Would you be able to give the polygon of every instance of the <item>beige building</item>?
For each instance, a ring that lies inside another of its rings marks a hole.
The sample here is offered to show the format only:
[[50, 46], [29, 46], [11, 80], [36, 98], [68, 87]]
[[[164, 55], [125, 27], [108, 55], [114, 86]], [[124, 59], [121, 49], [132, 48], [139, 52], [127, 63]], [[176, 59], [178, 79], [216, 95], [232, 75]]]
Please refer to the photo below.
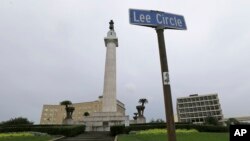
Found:
[[[84, 123], [84, 113], [87, 112], [91, 115], [96, 112], [101, 112], [102, 110], [102, 97], [99, 97], [99, 99], [95, 101], [89, 102], [75, 103], [70, 106], [75, 107], [75, 111], [73, 113], [72, 117], [74, 121], [75, 124], [79, 124]], [[63, 120], [66, 116], [65, 106], [59, 105], [43, 105], [43, 108], [40, 121], [40, 124], [62, 124], [63, 122]], [[125, 109], [124, 104], [117, 100], [117, 111], [123, 115], [125, 115]]]

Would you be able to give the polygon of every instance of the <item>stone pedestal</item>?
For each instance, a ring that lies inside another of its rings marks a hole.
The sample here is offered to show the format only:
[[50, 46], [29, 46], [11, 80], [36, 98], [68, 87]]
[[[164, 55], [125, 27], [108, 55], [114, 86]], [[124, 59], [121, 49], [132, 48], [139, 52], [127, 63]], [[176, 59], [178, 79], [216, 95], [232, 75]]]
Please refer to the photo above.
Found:
[[125, 124], [125, 120], [128, 120], [129, 118], [129, 116], [125, 116], [124, 114], [116, 112], [95, 112], [97, 113], [92, 113], [92, 115], [87, 117], [86, 116], [84, 120], [86, 127], [86, 131], [110, 131], [110, 127], [113, 126], [117, 125], [121, 125]]
[[136, 123], [139, 124], [146, 123], [146, 118], [144, 116], [140, 116], [136, 119]]
[[73, 119], [64, 119], [63, 122], [63, 124], [71, 125], [75, 123], [74, 122]]
[[66, 112], [66, 117], [63, 121], [63, 125], [64, 124], [70, 125], [75, 123], [74, 122], [72, 118], [73, 113], [75, 109], [74, 107], [70, 107], [66, 106], [65, 108]]

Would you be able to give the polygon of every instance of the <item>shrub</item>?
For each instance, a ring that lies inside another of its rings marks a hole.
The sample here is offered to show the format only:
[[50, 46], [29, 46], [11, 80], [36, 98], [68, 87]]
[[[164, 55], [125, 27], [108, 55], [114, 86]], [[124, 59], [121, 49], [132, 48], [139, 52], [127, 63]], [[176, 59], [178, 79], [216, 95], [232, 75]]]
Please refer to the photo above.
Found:
[[16, 125], [33, 125], [33, 122], [30, 121], [26, 118], [20, 117], [16, 117], [18, 118], [11, 118], [10, 120], [4, 121], [0, 124], [1, 126]]
[[0, 127], [0, 132], [19, 132], [30, 131], [46, 133], [53, 135], [58, 135], [71, 136], [75, 136], [84, 132], [85, 130], [85, 126], [83, 125], [23, 125], [21, 126], [4, 126]]
[[111, 126], [110, 129], [110, 133], [112, 136], [116, 136], [116, 135], [125, 133], [125, 126], [123, 125], [119, 125], [121, 126]]
[[193, 125], [191, 126], [195, 128], [193, 129], [196, 129], [200, 132], [228, 132], [229, 131], [228, 127], [222, 126], [207, 125]]
[[[187, 130], [191, 129], [195, 129], [200, 132], [228, 132], [228, 128], [223, 126], [204, 125], [187, 124], [182, 124], [184, 123], [178, 124], [179, 123], [175, 124], [176, 129], [187, 129]], [[138, 124], [130, 125], [129, 127], [125, 127], [124, 131], [125, 133], [129, 133], [131, 131], [136, 131], [152, 129], [166, 129], [166, 123], [151, 124], [151, 123], [149, 124]]]
[[219, 122], [217, 118], [215, 117], [209, 116], [205, 118], [205, 123], [203, 124], [208, 125], [219, 125]]

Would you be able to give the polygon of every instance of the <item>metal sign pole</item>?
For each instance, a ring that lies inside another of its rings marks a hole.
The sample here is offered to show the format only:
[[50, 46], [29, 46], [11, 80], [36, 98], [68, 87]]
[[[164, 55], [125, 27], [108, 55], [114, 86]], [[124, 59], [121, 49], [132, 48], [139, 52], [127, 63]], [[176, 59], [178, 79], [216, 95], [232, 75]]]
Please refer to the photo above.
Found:
[[165, 109], [167, 125], [168, 135], [168, 141], [176, 141], [175, 125], [174, 120], [172, 101], [171, 91], [169, 78], [169, 74], [167, 60], [165, 45], [164, 36], [163, 31], [164, 33], [164, 29], [172, 29], [185, 30], [187, 29], [185, 21], [183, 16], [164, 12], [151, 10], [129, 9], [130, 19], [130, 23], [136, 25], [151, 27], [155, 28], [157, 33], [158, 38], [159, 50], [161, 66], [162, 78], [164, 97]]
[[160, 26], [158, 26], [157, 28], [156, 26], [157, 38], [158, 36], [159, 52], [161, 65], [162, 79], [164, 96], [165, 110], [167, 127], [168, 141], [176, 141], [175, 125], [174, 120], [173, 110], [172, 101], [171, 91], [169, 77], [169, 73], [167, 59], [166, 51], [165, 47], [164, 34], [164, 27]]

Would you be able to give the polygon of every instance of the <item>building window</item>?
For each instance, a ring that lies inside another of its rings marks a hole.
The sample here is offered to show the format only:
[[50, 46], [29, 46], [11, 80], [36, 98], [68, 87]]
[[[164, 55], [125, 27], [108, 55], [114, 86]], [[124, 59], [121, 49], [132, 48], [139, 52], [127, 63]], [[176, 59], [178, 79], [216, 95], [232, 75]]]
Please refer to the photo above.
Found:
[[201, 107], [198, 107], [198, 111], [201, 111]]
[[214, 104], [218, 104], [218, 101], [216, 100], [215, 99]]
[[104, 121], [103, 124], [103, 126], [108, 126], [110, 124], [106, 121]]
[[213, 99], [217, 99], [215, 94], [213, 97]]

